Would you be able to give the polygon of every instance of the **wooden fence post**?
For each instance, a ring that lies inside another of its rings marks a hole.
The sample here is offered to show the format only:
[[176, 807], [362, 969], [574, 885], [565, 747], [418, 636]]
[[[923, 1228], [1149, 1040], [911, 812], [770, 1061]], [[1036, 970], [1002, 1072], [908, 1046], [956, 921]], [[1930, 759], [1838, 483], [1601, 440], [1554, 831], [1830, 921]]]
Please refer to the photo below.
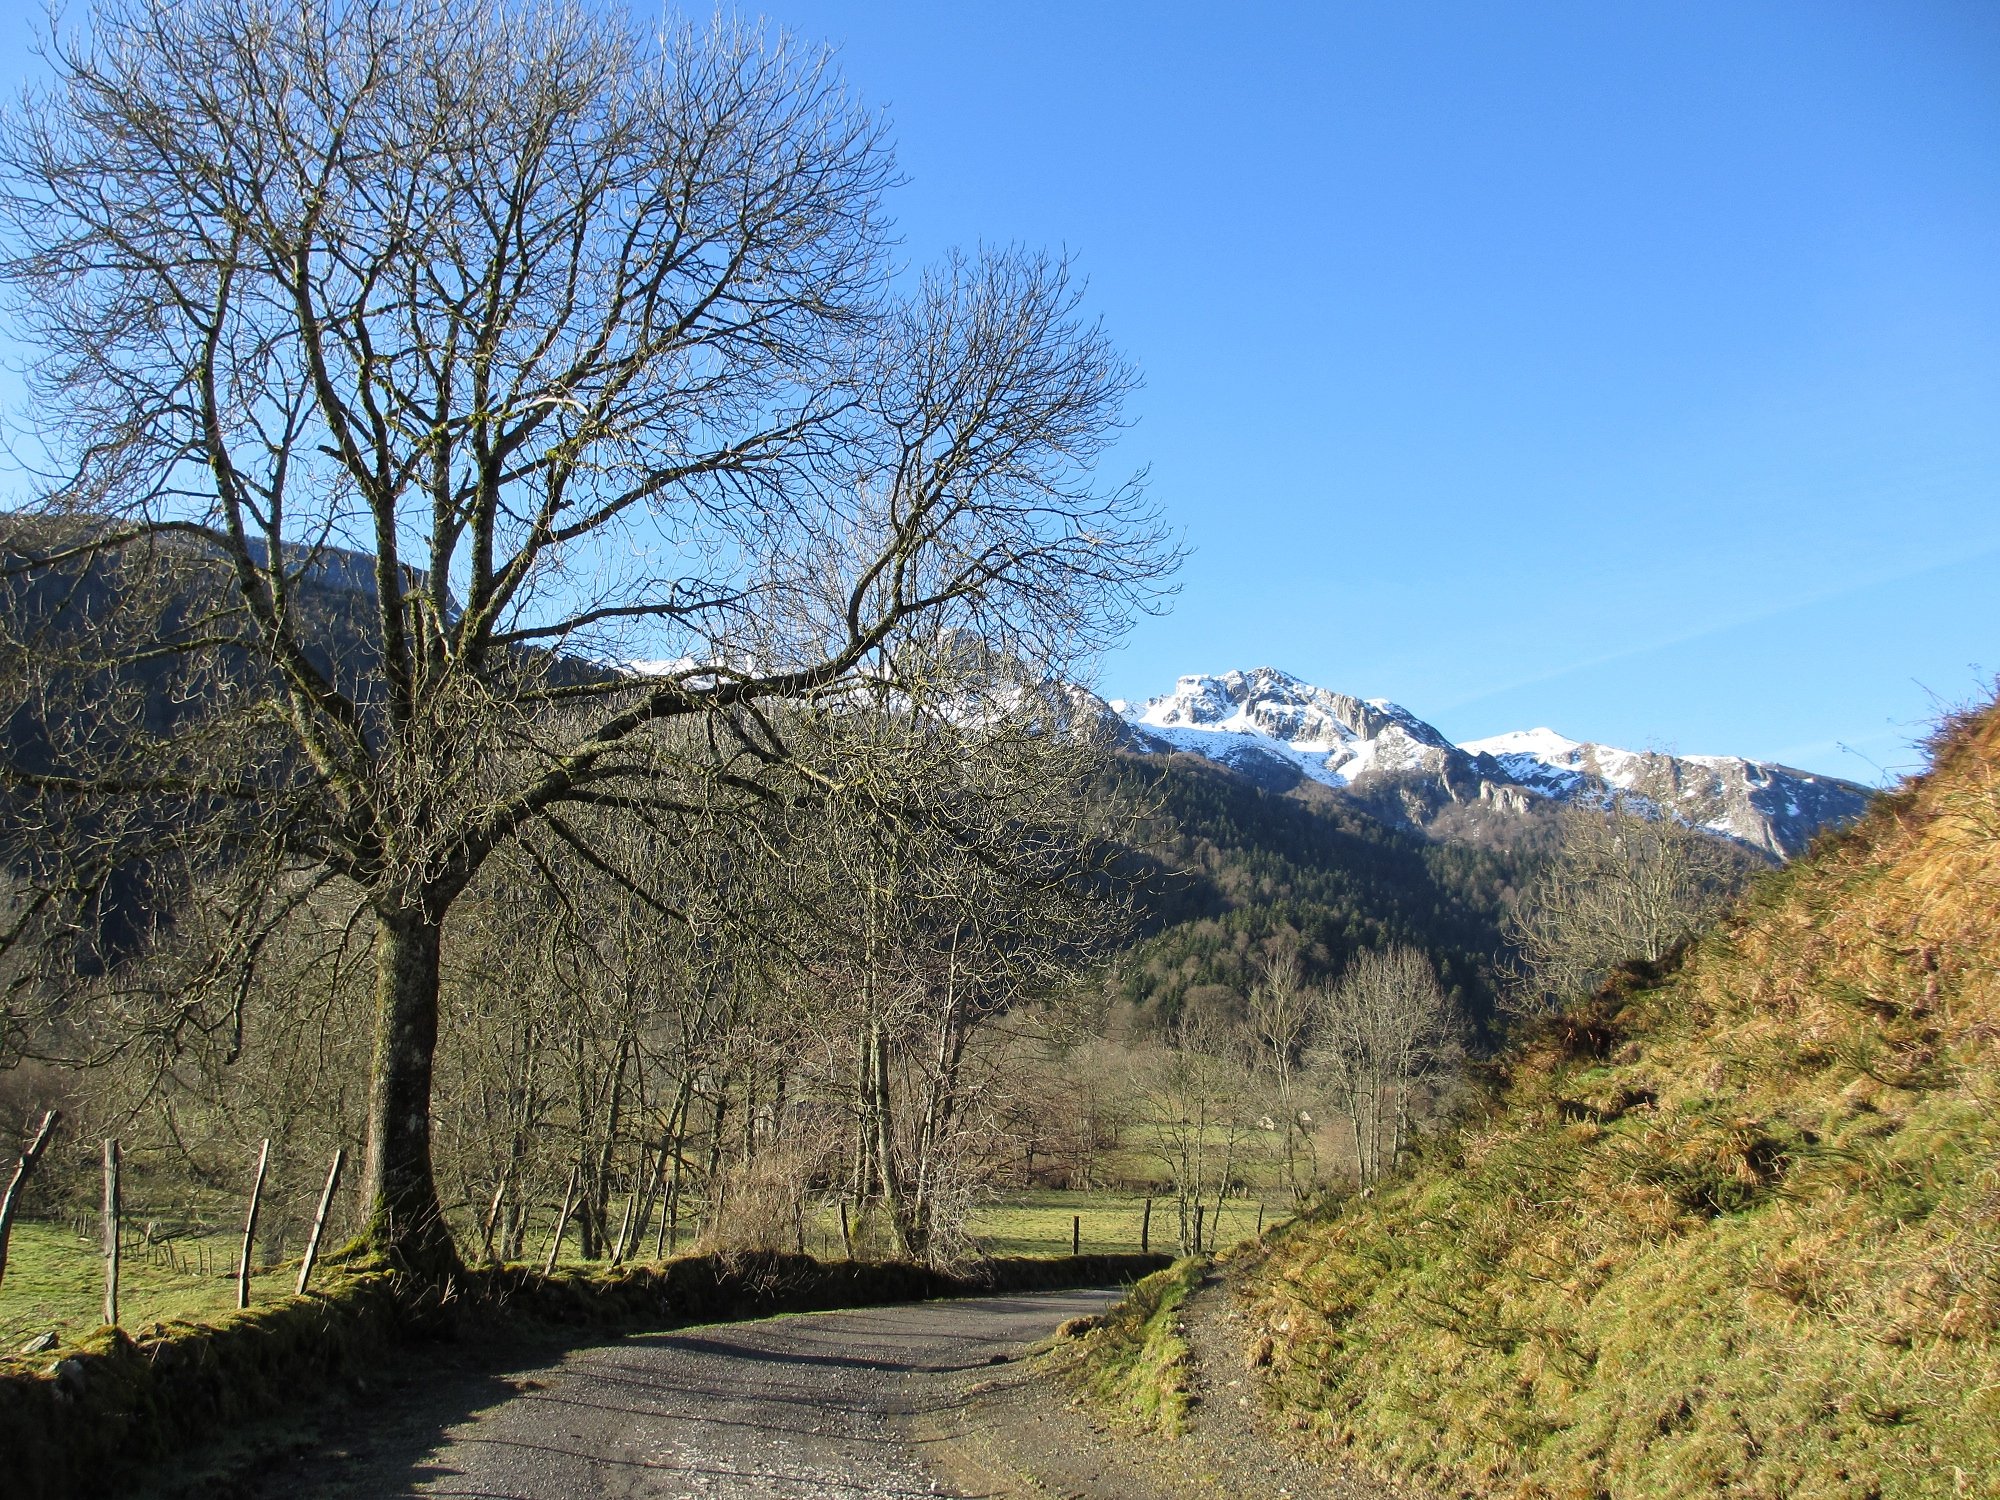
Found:
[[1257, 1237], [1261, 1239], [1263, 1233], [1265, 1217], [1265, 1204], [1260, 1200], [1258, 1207], [1258, 1215], [1256, 1233]]
[[48, 1110], [33, 1140], [24, 1150], [17, 1164], [4, 1197], [0, 1202], [0, 1282], [4, 1282], [7, 1260], [7, 1250], [12, 1224], [25, 1183], [43, 1153], [61, 1117], [59, 1111]]
[[1080, 1214], [1073, 1214], [1072, 1221], [1071, 1254], [1073, 1258], [1080, 1254]]
[[[643, 1253], [643, 1243], [651, 1218], [662, 1161], [649, 1171], [642, 1170], [628, 1253], [637, 1260]], [[652, 1160], [651, 1148], [642, 1145], [642, 1169]]]
[[572, 1208], [579, 1170], [578, 1166], [573, 1166], [547, 1255], [544, 1270], [545, 1277], [552, 1274], [558, 1255], [562, 1238]]
[[635, 1217], [639, 1201], [641, 1186], [646, 1176], [648, 1151], [642, 1146], [640, 1170], [633, 1179], [623, 1217], [611, 1259], [613, 1265], [621, 1264], [628, 1250], [628, 1237], [635, 1229]]
[[625, 1253], [627, 1237], [630, 1231], [638, 1192], [636, 1181], [625, 1205], [620, 1226], [612, 1251], [610, 1261], [613, 1266], [621, 1264]]
[[120, 1155], [118, 1141], [113, 1137], [104, 1141], [103, 1176], [103, 1236], [105, 1268], [104, 1322], [115, 1328], [119, 1320], [120, 1243]]
[[338, 1148], [334, 1155], [330, 1171], [316, 1213], [302, 1261], [296, 1289], [301, 1296], [306, 1292], [310, 1275], [313, 1269], [344, 1161], [344, 1148]]
[[1142, 1218], [1141, 1249], [1142, 1255], [1150, 1252], [1150, 1221], [1152, 1212], [1153, 1200], [1149, 1195], [1145, 1200]]
[[842, 1243], [844, 1256], [849, 1260], [853, 1259], [853, 1241], [846, 1199], [839, 1199], [839, 1213]]
[[491, 1199], [488, 1212], [483, 1221], [481, 1246], [479, 1259], [483, 1262], [493, 1258], [493, 1242], [512, 1164], [503, 1168]]
[[261, 1146], [247, 1213], [237, 1276], [237, 1308], [242, 1309], [249, 1307], [249, 1284], [254, 1235], [268, 1162], [269, 1141], [266, 1137]]
[[[652, 1257], [664, 1266], [666, 1262], [666, 1230], [672, 1226], [676, 1243], [680, 1238], [680, 1227], [672, 1221], [681, 1206], [674, 1199], [674, 1189], [679, 1184], [670, 1184], [666, 1178], [666, 1145], [660, 1148], [660, 1233], [652, 1244]], [[680, 1162], [676, 1160], [673, 1170], [680, 1171]]]

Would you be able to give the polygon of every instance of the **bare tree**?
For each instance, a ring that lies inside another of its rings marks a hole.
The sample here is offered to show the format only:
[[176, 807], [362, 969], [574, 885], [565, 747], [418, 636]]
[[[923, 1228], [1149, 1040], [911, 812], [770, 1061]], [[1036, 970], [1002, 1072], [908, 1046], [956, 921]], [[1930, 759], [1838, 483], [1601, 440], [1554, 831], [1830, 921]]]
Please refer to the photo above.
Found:
[[1357, 1179], [1365, 1186], [1393, 1167], [1410, 1140], [1417, 1091], [1450, 1074], [1460, 1056], [1452, 1007], [1428, 957], [1416, 949], [1398, 946], [1380, 950], [1366, 949], [1354, 955], [1334, 985], [1320, 992], [1316, 1022], [1317, 1054], [1325, 1087], [1345, 1113], [1354, 1137]]
[[1307, 983], [1295, 948], [1288, 948], [1263, 962], [1261, 979], [1251, 988], [1247, 1003], [1248, 1021], [1257, 1046], [1258, 1063], [1269, 1081], [1280, 1139], [1280, 1167], [1285, 1187], [1295, 1203], [1302, 1203], [1312, 1192], [1316, 1168], [1310, 1113], [1302, 1108], [1297, 1083], [1315, 1018], [1316, 996]]
[[1601, 809], [1575, 805], [1562, 811], [1557, 848], [1510, 922], [1510, 936], [1519, 957], [1519, 970], [1505, 1002], [1518, 1013], [1533, 1014], [1592, 990], [1617, 963], [1629, 959], [1656, 961], [1700, 928], [1741, 884], [1749, 862], [1724, 842], [1669, 815], [1654, 815], [1622, 798]]
[[[576, 825], [582, 809], [614, 810], [662, 828], [754, 804], [795, 754], [768, 703], [829, 704], [893, 675], [897, 643], [967, 632], [1048, 673], [1107, 643], [1173, 560], [1135, 487], [1091, 482], [1132, 375], [1078, 308], [1064, 265], [1015, 251], [949, 259], [904, 298], [886, 290], [881, 193], [894, 174], [878, 121], [852, 103], [823, 57], [733, 24], [657, 35], [616, 11], [458, 0], [101, 0], [85, 35], [51, 40], [52, 83], [23, 97], [0, 132], [0, 267], [17, 329], [40, 349], [33, 394], [54, 476], [36, 522], [11, 527], [9, 573], [50, 598], [8, 664], [38, 681], [38, 737], [6, 767], [19, 825], [95, 871], [44, 876], [47, 888], [101, 893], [117, 870], [245, 872], [221, 967], [248, 962], [289, 889], [346, 885], [372, 915], [377, 976], [364, 1191], [367, 1242], [420, 1269], [454, 1265], [431, 1160], [431, 1105], [445, 921], [494, 854], [535, 830], [601, 862]], [[87, 692], [134, 705], [116, 725], [56, 711]], [[643, 680], [604, 664], [644, 657], [658, 666]]]
[[[1075, 979], [1078, 968], [1123, 934], [1126, 915], [1101, 867], [1109, 842], [1094, 825], [1104, 814], [1089, 793], [1105, 749], [1094, 722], [1077, 722], [1070, 693], [1026, 683], [1003, 661], [990, 659], [984, 683], [966, 662], [899, 662], [900, 683], [943, 669], [957, 690], [945, 713], [885, 698], [866, 714], [843, 714], [819, 726], [827, 741], [818, 759], [845, 768], [836, 797], [809, 833], [829, 887], [814, 905], [846, 915], [847, 942], [831, 951], [823, 986], [849, 995], [850, 1010], [831, 1010], [859, 1041], [855, 1054], [852, 1195], [882, 1207], [895, 1248], [920, 1257], [949, 1260], [962, 1247], [959, 1234], [1002, 1102], [988, 1030], [1004, 1019], [1016, 1025]], [[969, 648], [954, 644], [941, 654], [955, 659]]]
[[1140, 1098], [1140, 1126], [1150, 1153], [1164, 1168], [1175, 1196], [1180, 1253], [1198, 1252], [1211, 1240], [1208, 1232], [1239, 1168], [1249, 1134], [1249, 1084], [1243, 1036], [1226, 1021], [1185, 1007], [1170, 1025], [1157, 1048], [1141, 1058], [1136, 1081]]

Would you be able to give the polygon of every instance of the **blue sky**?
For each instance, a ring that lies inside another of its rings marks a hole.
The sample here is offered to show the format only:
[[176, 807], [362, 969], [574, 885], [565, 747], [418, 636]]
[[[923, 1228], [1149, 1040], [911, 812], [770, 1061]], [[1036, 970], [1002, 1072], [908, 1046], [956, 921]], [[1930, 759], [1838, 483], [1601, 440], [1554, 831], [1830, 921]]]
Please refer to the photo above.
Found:
[[1139, 466], [1193, 549], [1172, 614], [1142, 624], [1101, 676], [1107, 693], [1143, 698], [1184, 672], [1271, 663], [1340, 690], [1394, 698], [1461, 738], [1541, 724], [1618, 744], [1757, 755], [1865, 779], [1912, 765], [1911, 742], [1940, 707], [1978, 696], [2000, 664], [2000, 5], [1920, 0], [1701, 3], [941, 4], [773, 0], [776, 20], [838, 45], [851, 83], [890, 111], [908, 183], [895, 202], [911, 259], [982, 238], [1068, 248], [1091, 279], [1091, 302], [1146, 375], [1118, 461]]
[[[1150, 467], [1152, 492], [1193, 549], [1171, 614], [1142, 623], [1100, 676], [1107, 695], [1146, 697], [1183, 672], [1276, 664], [1333, 689], [1396, 699], [1459, 739], [1539, 724], [1621, 745], [1754, 755], [1869, 780], [1914, 765], [1911, 743], [1940, 708], [1980, 696], [2000, 668], [2000, 7], [1987, 0], [1453, 4], [1414, 0], [1222, 5], [771, 0], [769, 15], [805, 37], [835, 43], [854, 89], [889, 112], [907, 182], [893, 202], [910, 260], [982, 240], [1067, 248], [1090, 279], [1090, 304], [1146, 375], [1115, 464]], [[0, 70], [24, 70], [25, 9], [1, 24]]]

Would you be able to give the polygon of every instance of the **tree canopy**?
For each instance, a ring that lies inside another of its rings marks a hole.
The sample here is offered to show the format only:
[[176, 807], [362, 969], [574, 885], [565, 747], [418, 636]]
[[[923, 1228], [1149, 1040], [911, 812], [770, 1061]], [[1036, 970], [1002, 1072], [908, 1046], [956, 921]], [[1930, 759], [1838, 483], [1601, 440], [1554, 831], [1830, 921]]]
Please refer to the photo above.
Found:
[[[367, 1176], [374, 1242], [418, 1264], [450, 1264], [429, 1163], [428, 1108], [445, 916], [493, 853], [530, 834], [586, 845], [571, 813], [609, 811], [664, 831], [806, 785], [838, 786], [847, 767], [809, 764], [786, 716], [860, 711], [889, 693], [902, 711], [963, 713], [1005, 661], [1008, 683], [1060, 674], [1108, 643], [1153, 596], [1175, 556], [1136, 482], [1100, 484], [1093, 475], [1135, 377], [1080, 306], [1065, 262], [1015, 248], [952, 256], [914, 278], [892, 275], [884, 195], [896, 179], [881, 120], [852, 99], [826, 57], [754, 26], [645, 28], [617, 9], [432, 0], [102, 0], [0, 128], [0, 275], [16, 330], [40, 351], [31, 379], [48, 484], [8, 537], [9, 578], [45, 599], [6, 649], [35, 752], [10, 756], [8, 788], [76, 894], [132, 863], [245, 872], [222, 947], [246, 962], [286, 891], [344, 881], [373, 913], [378, 976]], [[144, 705], [165, 697], [173, 722], [132, 706], [109, 736], [79, 702]]]

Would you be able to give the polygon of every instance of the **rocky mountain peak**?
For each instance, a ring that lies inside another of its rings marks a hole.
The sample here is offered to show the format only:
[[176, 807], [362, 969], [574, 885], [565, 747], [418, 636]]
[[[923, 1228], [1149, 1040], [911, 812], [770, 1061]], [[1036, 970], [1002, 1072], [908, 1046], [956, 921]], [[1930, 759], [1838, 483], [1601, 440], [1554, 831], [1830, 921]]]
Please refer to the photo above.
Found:
[[1547, 727], [1516, 731], [1455, 745], [1420, 717], [1386, 699], [1363, 699], [1321, 688], [1273, 667], [1179, 677], [1172, 691], [1138, 704], [1113, 702], [1131, 748], [1150, 753], [1186, 752], [1219, 762], [1276, 791], [1310, 780], [1346, 793], [1404, 821], [1423, 824], [1449, 804], [1476, 802], [1519, 812], [1533, 799], [1600, 804], [1621, 796], [1783, 859], [1801, 851], [1817, 831], [1859, 815], [1871, 793], [1855, 783], [1747, 758], [1629, 750], [1568, 738]]

